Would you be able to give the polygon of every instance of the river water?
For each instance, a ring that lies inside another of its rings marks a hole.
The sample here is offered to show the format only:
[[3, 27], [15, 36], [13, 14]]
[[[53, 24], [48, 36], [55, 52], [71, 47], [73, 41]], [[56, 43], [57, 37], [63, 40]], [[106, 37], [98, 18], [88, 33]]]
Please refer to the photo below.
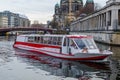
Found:
[[102, 49], [109, 49], [113, 51], [114, 53], [114, 55], [110, 58], [109, 63], [99, 63], [81, 62], [68, 61], [66, 60], [58, 59], [51, 57], [30, 52], [17, 49], [15, 49], [12, 47], [14, 42], [14, 37], [9, 37], [1, 36], [0, 39], [0, 80], [120, 80], [120, 47], [116, 47], [99, 44], [96, 44]]

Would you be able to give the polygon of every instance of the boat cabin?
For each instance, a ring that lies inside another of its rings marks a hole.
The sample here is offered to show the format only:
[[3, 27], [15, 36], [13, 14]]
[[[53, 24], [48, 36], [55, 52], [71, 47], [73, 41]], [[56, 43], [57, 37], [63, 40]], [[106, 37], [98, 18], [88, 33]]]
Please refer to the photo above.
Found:
[[73, 55], [77, 53], [99, 53], [99, 51], [92, 37], [91, 36], [83, 35], [21, 35], [17, 37], [16, 42], [23, 42], [30, 45], [30, 44], [34, 44], [32, 45], [30, 46], [33, 46], [34, 45], [35, 47], [40, 48], [46, 48], [46, 50], [55, 51], [58, 53], [67, 54], [69, 54]]

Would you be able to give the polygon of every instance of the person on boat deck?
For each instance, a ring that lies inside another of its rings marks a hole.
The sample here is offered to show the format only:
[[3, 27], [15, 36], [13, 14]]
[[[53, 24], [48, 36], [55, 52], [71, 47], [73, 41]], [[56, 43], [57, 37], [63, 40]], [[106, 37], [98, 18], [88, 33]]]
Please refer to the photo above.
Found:
[[75, 46], [75, 44], [72, 40], [71, 42], [71, 46]]
[[77, 48], [75, 43], [72, 41], [71, 42], [71, 47]]
[[[88, 51], [87, 47], [86, 46], [82, 40], [79, 40], [79, 42], [76, 41], [75, 42], [71, 40], [71, 47], [75, 48], [73, 49], [78, 49], [76, 45], [79, 45], [78, 46], [81, 50], [82, 48], [82, 53], [87, 53]], [[74, 43], [76, 42], [76, 44]]]

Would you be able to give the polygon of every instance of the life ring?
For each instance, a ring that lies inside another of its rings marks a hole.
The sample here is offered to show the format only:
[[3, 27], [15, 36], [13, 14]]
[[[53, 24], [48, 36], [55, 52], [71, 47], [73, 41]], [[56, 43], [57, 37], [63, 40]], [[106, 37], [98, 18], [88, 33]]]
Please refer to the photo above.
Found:
[[88, 49], [87, 48], [83, 48], [82, 53], [88, 53]]

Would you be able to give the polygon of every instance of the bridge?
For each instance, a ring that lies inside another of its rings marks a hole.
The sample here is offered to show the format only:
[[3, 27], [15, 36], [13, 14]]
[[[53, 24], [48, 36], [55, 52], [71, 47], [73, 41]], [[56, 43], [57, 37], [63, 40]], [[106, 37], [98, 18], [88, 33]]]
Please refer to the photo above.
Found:
[[33, 27], [14, 27], [12, 28], [0, 28], [0, 35], [4, 35], [8, 32], [13, 31], [44, 31], [45, 34], [47, 32], [52, 33], [53, 31], [54, 30], [49, 28], [45, 28]]

